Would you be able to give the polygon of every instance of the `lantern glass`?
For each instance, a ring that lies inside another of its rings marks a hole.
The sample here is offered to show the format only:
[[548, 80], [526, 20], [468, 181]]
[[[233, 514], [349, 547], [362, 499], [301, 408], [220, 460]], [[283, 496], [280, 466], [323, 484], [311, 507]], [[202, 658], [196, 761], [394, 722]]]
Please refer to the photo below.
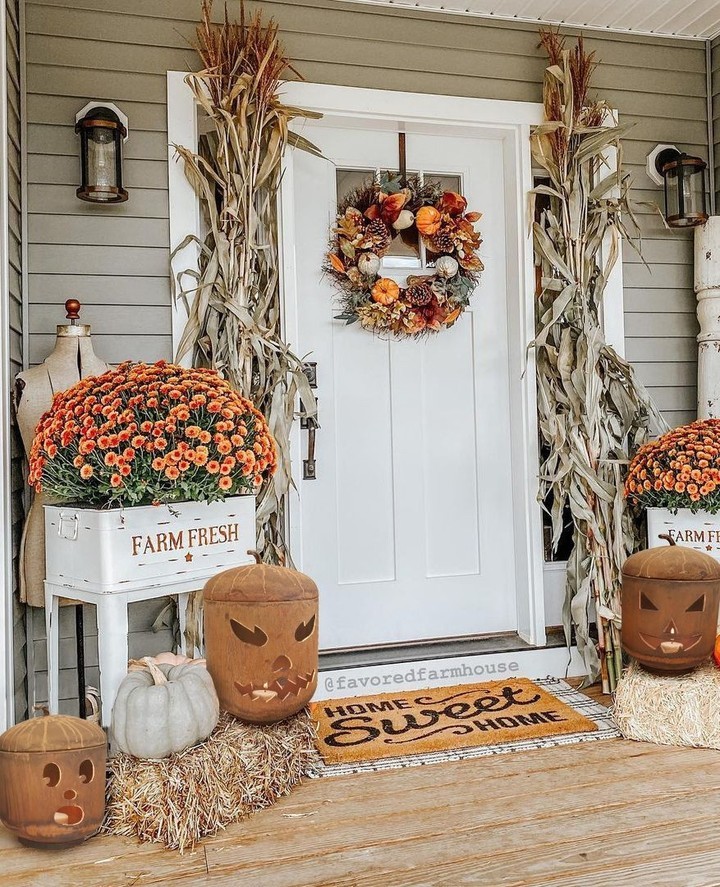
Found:
[[81, 137], [82, 184], [76, 193], [79, 198], [87, 201], [99, 203], [113, 203], [128, 200], [128, 195], [122, 184], [122, 145], [126, 130], [119, 118], [110, 108], [93, 108], [75, 126]]
[[665, 185], [665, 203], [667, 224], [673, 227], [689, 227], [703, 224], [708, 218], [705, 203], [705, 162], [699, 158], [682, 154], [665, 164], [662, 169]]

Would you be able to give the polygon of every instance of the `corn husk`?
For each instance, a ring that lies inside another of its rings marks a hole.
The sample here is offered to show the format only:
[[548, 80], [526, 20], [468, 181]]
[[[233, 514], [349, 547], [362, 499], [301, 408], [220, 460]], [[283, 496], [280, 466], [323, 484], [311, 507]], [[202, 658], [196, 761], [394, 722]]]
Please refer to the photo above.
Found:
[[[532, 158], [550, 180], [534, 189], [535, 199], [545, 202], [533, 225], [536, 262], [540, 271], [535, 348], [537, 370], [539, 419], [544, 458], [541, 468], [541, 502], [550, 501], [554, 548], [559, 542], [569, 508], [573, 530], [573, 549], [569, 564], [563, 619], [568, 645], [573, 631], [591, 681], [601, 675], [605, 692], [612, 690], [621, 672], [619, 588], [623, 561], [640, 544], [636, 525], [623, 497], [623, 484], [629, 458], [648, 438], [652, 428], [667, 427], [631, 367], [605, 340], [602, 323], [603, 294], [609, 277], [619, 257], [619, 244], [624, 239], [637, 248], [635, 223], [629, 199], [630, 182], [622, 167], [622, 139], [627, 127], [617, 126], [606, 103], [590, 100], [588, 92], [596, 62], [593, 54], [586, 54], [581, 37], [571, 51], [553, 31], [541, 31], [541, 41], [551, 59], [544, 80], [545, 122], [531, 134]], [[590, 621], [595, 615], [599, 638], [597, 642], [590, 635]], [[607, 162], [615, 154], [615, 169]]]
[[283, 501], [291, 485], [290, 456], [290, 433], [299, 396], [305, 414], [315, 415], [315, 399], [304, 374], [302, 362], [284, 342], [281, 325], [278, 199], [283, 155], [289, 145], [318, 153], [308, 141], [288, 128], [293, 119], [321, 116], [283, 104], [279, 97], [283, 74], [291, 69], [272, 20], [265, 25], [260, 12], [247, 21], [241, 4], [239, 21], [229, 21], [226, 12], [223, 24], [212, 24], [212, 0], [203, 0], [202, 21], [197, 30], [197, 46], [204, 68], [185, 77], [205, 118], [199, 150], [175, 144], [175, 152], [200, 201], [207, 233], [203, 240], [191, 233], [176, 249], [173, 256], [194, 242], [199, 250], [199, 267], [182, 270], [173, 280], [174, 299], [184, 302], [189, 317], [175, 359], [191, 354], [194, 365], [215, 367], [264, 414], [278, 447], [278, 467], [274, 477], [259, 490], [257, 510], [258, 548], [267, 562], [278, 562], [285, 554]]

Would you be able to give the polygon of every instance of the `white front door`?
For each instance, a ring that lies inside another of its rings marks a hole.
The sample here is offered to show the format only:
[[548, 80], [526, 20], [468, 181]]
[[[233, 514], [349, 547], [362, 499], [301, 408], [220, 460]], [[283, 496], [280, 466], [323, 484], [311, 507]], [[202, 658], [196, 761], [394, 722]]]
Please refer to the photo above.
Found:
[[[430, 179], [441, 177], [467, 197], [470, 209], [483, 212], [481, 257], [486, 267], [469, 309], [454, 327], [423, 341], [390, 341], [334, 319], [337, 307], [331, 282], [320, 271], [342, 189], [377, 170], [398, 169], [398, 131], [375, 130], [349, 122], [340, 126], [320, 122], [302, 130], [321, 150], [325, 159], [294, 151], [293, 196], [297, 341], [293, 349], [317, 364], [318, 431], [316, 437], [316, 480], [302, 480], [302, 465], [294, 466], [299, 499], [292, 502], [296, 563], [317, 581], [321, 597], [321, 649], [349, 648], [512, 631], [519, 627], [516, 609], [516, 545], [508, 341], [509, 305], [518, 302], [518, 267], [508, 260], [506, 201], [517, 183], [509, 182], [503, 139], [493, 132], [451, 133], [407, 126], [407, 166]], [[305, 456], [307, 431], [300, 436]]]

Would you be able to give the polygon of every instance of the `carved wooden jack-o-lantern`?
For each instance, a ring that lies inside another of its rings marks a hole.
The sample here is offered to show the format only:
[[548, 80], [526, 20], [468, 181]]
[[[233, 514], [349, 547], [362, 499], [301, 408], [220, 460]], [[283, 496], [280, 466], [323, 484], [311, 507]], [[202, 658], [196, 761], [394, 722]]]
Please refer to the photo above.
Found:
[[307, 575], [284, 567], [265, 565], [256, 554], [257, 563], [223, 572], [208, 581], [204, 589], [204, 620], [207, 667], [214, 681], [222, 709], [247, 722], [264, 724], [282, 720], [301, 710], [311, 699], [317, 685], [318, 651], [318, 589]]
[[24, 843], [31, 845], [75, 844], [83, 841], [97, 831], [103, 820], [105, 805], [106, 738], [103, 730], [94, 723], [74, 717], [48, 714], [18, 724], [0, 736], [0, 821]]
[[720, 563], [708, 555], [688, 547], [676, 545], [670, 536], [662, 536], [671, 547], [655, 547], [635, 554], [628, 558], [623, 568], [622, 609], [622, 644], [624, 651], [650, 670], [660, 673], [682, 673], [693, 669], [708, 659], [713, 651], [720, 600]]

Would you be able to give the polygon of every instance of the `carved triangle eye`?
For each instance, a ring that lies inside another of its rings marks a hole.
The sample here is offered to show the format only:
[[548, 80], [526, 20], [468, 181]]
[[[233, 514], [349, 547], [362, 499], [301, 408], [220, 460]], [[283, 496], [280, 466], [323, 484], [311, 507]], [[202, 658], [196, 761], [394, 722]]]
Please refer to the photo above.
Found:
[[314, 614], [307, 623], [301, 622], [298, 626], [295, 632], [295, 639], [300, 642], [311, 636], [315, 627], [315, 616]]
[[701, 595], [694, 603], [687, 608], [686, 612], [703, 612], [705, 604], [705, 595]]
[[658, 610], [658, 607], [643, 593], [641, 593], [640, 600], [640, 608], [646, 610]]
[[252, 630], [236, 620], [231, 618], [230, 621], [232, 629], [236, 636], [243, 642], [251, 645], [260, 647], [266, 644], [268, 640], [266, 633], [259, 627], [257, 626]]

